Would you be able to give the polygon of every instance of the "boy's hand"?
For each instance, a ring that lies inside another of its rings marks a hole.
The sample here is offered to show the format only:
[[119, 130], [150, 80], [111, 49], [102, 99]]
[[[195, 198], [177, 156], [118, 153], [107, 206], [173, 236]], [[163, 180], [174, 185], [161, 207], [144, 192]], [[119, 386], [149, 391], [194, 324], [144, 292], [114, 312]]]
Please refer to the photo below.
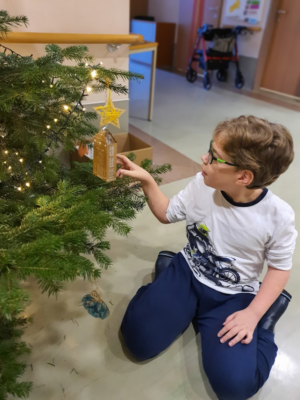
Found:
[[122, 155], [118, 154], [117, 155], [117, 164], [122, 166], [121, 167], [118, 171], [117, 170], [116, 176], [122, 178], [124, 177], [122, 176], [128, 176], [138, 180], [142, 182], [146, 182], [151, 180], [151, 176], [148, 172], [131, 161], [126, 157]]
[[249, 308], [237, 312], [229, 316], [223, 324], [225, 326], [218, 332], [218, 337], [222, 337], [220, 341], [223, 343], [234, 337], [229, 343], [229, 346], [233, 346], [240, 341], [244, 344], [249, 344], [252, 340], [254, 331], [259, 321], [259, 317]]

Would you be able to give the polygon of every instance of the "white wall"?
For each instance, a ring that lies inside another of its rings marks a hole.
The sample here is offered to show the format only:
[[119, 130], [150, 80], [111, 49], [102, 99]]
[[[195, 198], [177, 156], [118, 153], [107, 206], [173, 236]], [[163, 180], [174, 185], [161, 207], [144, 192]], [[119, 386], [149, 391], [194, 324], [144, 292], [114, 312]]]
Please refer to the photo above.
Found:
[[[240, 36], [239, 37], [238, 41], [239, 55], [255, 58], [258, 58], [263, 37], [265, 26], [266, 28], [267, 19], [271, 3], [272, 0], [265, 0], [261, 20], [259, 25], [262, 29], [258, 32], [254, 32], [252, 35]], [[225, 16], [225, 3], [224, 1], [221, 20], [221, 26], [226, 25], [238, 24], [243, 25], [248, 25], [246, 24], [233, 22], [233, 20]], [[248, 26], [252, 26], [249, 23]]]
[[179, 4], [179, 0], [148, 0], [148, 15], [150, 16], [154, 16], [156, 21], [159, 22], [170, 22], [177, 23], [178, 21]]
[[[27, 28], [23, 27], [12, 30], [27, 32], [70, 33], [117, 34], [129, 34], [129, 0], [52, 0], [48, 1], [44, 0], [1, 0], [0, 9], [6, 10], [12, 15], [24, 15], [28, 17], [29, 21], [29, 25]], [[129, 60], [128, 53], [128, 45], [122, 45], [120, 49], [113, 54], [109, 53], [105, 45], [87, 45], [90, 53], [95, 59], [96, 63], [102, 61], [105, 67], [109, 68], [112, 67], [122, 69], [128, 71]], [[7, 46], [22, 54], [26, 55], [32, 54], [36, 57], [43, 55], [45, 45], [37, 44], [10, 44]], [[88, 103], [97, 102], [105, 100], [105, 93], [100, 93], [96, 95], [90, 95], [86, 101]], [[113, 100], [127, 100], [129, 96], [112, 94]], [[69, 45], [61, 45], [61, 47], [65, 47]]]
[[[155, 22], [169, 22], [178, 24], [179, 6], [180, 0], [148, 0], [148, 15], [155, 17]], [[176, 26], [175, 43], [177, 40], [177, 28]]]

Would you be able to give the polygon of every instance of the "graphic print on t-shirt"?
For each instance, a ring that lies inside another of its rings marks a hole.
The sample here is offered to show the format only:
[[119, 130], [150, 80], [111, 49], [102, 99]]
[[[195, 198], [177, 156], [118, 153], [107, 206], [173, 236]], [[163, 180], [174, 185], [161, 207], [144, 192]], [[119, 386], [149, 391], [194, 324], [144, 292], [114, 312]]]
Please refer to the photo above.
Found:
[[209, 236], [209, 230], [203, 222], [199, 222], [187, 226], [187, 237], [189, 242], [184, 249], [185, 254], [194, 273], [198, 276], [203, 276], [213, 282], [218, 286], [224, 287], [233, 288], [243, 292], [253, 292], [254, 288], [249, 285], [244, 285], [240, 283], [240, 275], [234, 268], [235, 258], [222, 256], [217, 255]]

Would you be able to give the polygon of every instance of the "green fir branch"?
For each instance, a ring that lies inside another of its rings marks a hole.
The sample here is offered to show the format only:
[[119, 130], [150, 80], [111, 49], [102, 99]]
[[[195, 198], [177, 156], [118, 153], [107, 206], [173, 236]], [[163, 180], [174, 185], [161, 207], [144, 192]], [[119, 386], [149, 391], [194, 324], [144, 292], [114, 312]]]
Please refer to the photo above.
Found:
[[0, 38], [4, 38], [11, 29], [14, 28], [24, 25], [27, 27], [28, 23], [28, 19], [26, 16], [20, 15], [22, 16], [11, 17], [8, 13], [8, 12], [4, 10], [0, 10]]
[[[24, 326], [32, 320], [21, 316], [28, 302], [28, 295], [20, 283], [30, 277], [37, 279], [41, 292], [56, 296], [64, 289], [66, 283], [79, 279], [93, 281], [99, 278], [102, 270], [109, 268], [112, 262], [106, 253], [111, 244], [105, 240], [108, 229], [112, 229], [118, 235], [126, 236], [132, 231], [128, 223], [146, 206], [146, 199], [142, 192], [140, 182], [128, 177], [108, 183], [93, 175], [93, 162], [75, 163], [71, 169], [62, 166], [57, 156], [62, 149], [69, 151], [74, 150], [74, 143], [89, 143], [88, 138], [94, 136], [98, 130], [93, 124], [98, 114], [83, 110], [83, 102], [87, 100], [87, 86], [91, 87], [94, 94], [109, 90], [119, 94], [128, 94], [128, 87], [124, 82], [143, 79], [142, 75], [116, 69], [109, 69], [95, 63], [86, 46], [70, 46], [64, 49], [54, 44], [48, 44], [45, 55], [36, 59], [30, 56], [20, 55], [0, 45], [0, 272], [0, 400], [6, 399], [8, 393], [18, 397], [28, 397], [32, 383], [19, 381], [27, 365], [19, 360], [30, 352], [21, 340]], [[5, 11], [0, 11], [0, 37], [5, 36], [10, 29], [29, 22], [25, 16], [12, 17]], [[154, 166], [150, 160], [145, 160], [142, 165], [159, 184], [162, 175], [171, 170], [170, 165]], [[129, 158], [133, 160], [136, 156], [130, 153]], [[92, 70], [97, 72], [95, 78], [91, 74]]]

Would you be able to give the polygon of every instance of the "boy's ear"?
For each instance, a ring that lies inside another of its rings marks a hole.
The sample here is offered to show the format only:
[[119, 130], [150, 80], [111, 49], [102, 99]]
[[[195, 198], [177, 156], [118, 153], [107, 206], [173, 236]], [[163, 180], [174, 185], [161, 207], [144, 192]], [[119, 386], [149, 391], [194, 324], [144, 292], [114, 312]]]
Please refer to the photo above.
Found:
[[243, 171], [239, 171], [237, 179], [237, 184], [242, 186], [246, 186], [250, 185], [254, 178], [254, 173], [253, 175], [252, 171], [246, 170], [241, 170]]

